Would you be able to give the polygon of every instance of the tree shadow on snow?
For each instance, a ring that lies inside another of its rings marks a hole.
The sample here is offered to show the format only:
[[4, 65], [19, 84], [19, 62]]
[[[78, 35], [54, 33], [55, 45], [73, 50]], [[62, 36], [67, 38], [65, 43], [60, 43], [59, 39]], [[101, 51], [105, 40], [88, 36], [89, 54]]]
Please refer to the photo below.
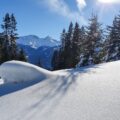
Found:
[[[30, 118], [34, 118], [34, 115], [38, 112], [42, 113], [42, 110], [43, 112], [46, 108], [51, 111], [48, 111], [50, 112], [55, 109], [54, 108], [54, 107], [58, 107], [57, 106], [61, 100], [68, 91], [69, 89], [73, 91], [74, 92], [75, 87], [76, 89], [78, 78], [78, 76], [82, 76], [83, 73], [92, 74], [93, 74], [96, 72], [90, 69], [97, 68], [100, 66], [91, 66], [89, 67], [77, 69], [66, 70], [68, 71], [66, 76], [59, 76], [56, 78], [50, 81], [49, 85], [50, 87], [49, 91], [42, 95], [41, 94], [38, 96], [38, 100], [29, 107], [28, 108], [26, 111], [28, 111], [29, 117]], [[39, 87], [35, 90], [31, 92], [34, 92], [30, 94], [34, 94], [38, 92], [35, 92], [41, 90], [42, 92], [42, 88]], [[38, 108], [42, 108], [40, 112], [38, 109]], [[45, 86], [44, 86], [44, 87], [48, 88]], [[81, 80], [80, 78], [79, 80]], [[49, 108], [51, 109], [49, 109], [47, 108]]]
[[[58, 93], [62, 94], [63, 95], [65, 94], [71, 85], [76, 83], [76, 77], [79, 75], [77, 74], [78, 72], [80, 76], [80, 74], [85, 73], [91, 73], [90, 69], [91, 70], [93, 68], [98, 68], [98, 64], [96, 67], [95, 65], [93, 66], [86, 67], [75, 69], [73, 69], [67, 70], [67, 75], [65, 76], [59, 76], [53, 80], [52, 79], [51, 84], [53, 84], [53, 89], [52, 89], [42, 98], [44, 99], [40, 101], [42, 101], [47, 98], [48, 100], [48, 98], [52, 98], [57, 95], [58, 95]], [[24, 89], [33, 85], [42, 81], [44, 80], [34, 80], [32, 81], [28, 81], [20, 83], [9, 83], [0, 85], [0, 97], [11, 93], [15, 92], [19, 90]], [[93, 70], [92, 72], [94, 72]]]
[[[24, 120], [24, 118], [31, 119], [33, 119], [37, 112], [38, 114], [38, 111], [41, 115], [43, 113], [44, 115], [44, 109], [48, 109], [48, 113], [55, 109], [53, 108], [57, 106], [61, 100], [66, 94], [69, 91], [67, 90], [72, 90], [73, 92], [77, 85], [77, 81], [79, 80], [83, 80], [81, 78], [83, 74], [85, 73], [90, 74], [94, 74], [94, 72], [97, 72], [92, 68], [99, 68], [98, 64], [97, 66], [93, 66], [75, 69], [67, 70], [66, 75], [59, 75], [52, 78], [48, 80], [47, 81], [48, 84], [46, 84], [43, 86], [38, 86], [33, 89], [29, 94], [33, 94], [33, 98], [35, 96], [37, 96], [37, 100], [36, 100], [30, 105], [26, 108], [25, 107], [24, 112], [20, 113], [21, 117], [22, 115]], [[0, 96], [6, 95], [28, 87], [33, 85], [41, 81], [27, 81], [29, 82], [25, 82], [17, 84], [11, 84], [1, 85], [0, 88]], [[39, 93], [39, 91], [43, 91], [44, 90], [48, 92], [43, 93]], [[78, 75], [80, 78], [81, 79], [78, 79]], [[40, 108], [42, 109], [39, 109]]]
[[35, 80], [31, 81], [27, 81], [19, 83], [14, 83], [16, 82], [12, 83], [8, 83], [0, 85], [0, 97], [11, 93], [15, 92], [19, 90], [21, 90], [31, 86], [42, 81], [43, 80], [37, 81], [39, 80]]

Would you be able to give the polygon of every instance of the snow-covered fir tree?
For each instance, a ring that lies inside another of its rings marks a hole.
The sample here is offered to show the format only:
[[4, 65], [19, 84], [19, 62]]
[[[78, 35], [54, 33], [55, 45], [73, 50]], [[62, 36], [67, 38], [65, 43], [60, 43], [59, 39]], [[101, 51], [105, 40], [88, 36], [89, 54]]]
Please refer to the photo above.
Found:
[[80, 46], [80, 53], [79, 58], [80, 56], [79, 60], [80, 58], [79, 64], [78, 62], [77, 66], [81, 66], [83, 63], [85, 56], [84, 58], [85, 52], [85, 50], [87, 43], [86, 39], [87, 40], [86, 36], [87, 38], [86, 31], [86, 30], [84, 26], [83, 25], [80, 29], [80, 44], [79, 42]]
[[108, 30], [109, 34], [107, 38], [106, 47], [106, 52], [105, 61], [109, 61], [118, 60], [120, 59], [120, 16], [119, 15], [115, 17], [113, 21], [113, 25], [112, 26], [108, 26]]
[[108, 27], [107, 29], [108, 33], [107, 35], [104, 34], [105, 32], [102, 27], [102, 24], [99, 23], [97, 15], [91, 15], [93, 16], [89, 19], [89, 23], [87, 27], [82, 26], [81, 28], [77, 22], [75, 25], [75, 27], [74, 28], [72, 22], [69, 27], [68, 32], [64, 32], [66, 31], [64, 29], [63, 32], [61, 36], [61, 39], [62, 43], [60, 49], [55, 53], [57, 57], [56, 62], [58, 64], [57, 69], [72, 68], [76, 66], [84, 66], [102, 63], [104, 62], [118, 60], [120, 59], [120, 15], [114, 18], [113, 25]]
[[80, 58], [81, 58], [79, 65], [82, 66], [90, 65], [93, 64], [97, 64], [101, 62], [102, 58], [101, 59], [101, 54], [100, 54], [102, 49], [103, 37], [103, 31], [101, 27], [101, 25], [98, 21], [98, 17], [96, 15], [92, 15], [91, 19], [89, 19], [89, 27], [88, 25], [86, 34], [87, 36], [85, 42], [83, 46], [84, 48], [84, 52]]

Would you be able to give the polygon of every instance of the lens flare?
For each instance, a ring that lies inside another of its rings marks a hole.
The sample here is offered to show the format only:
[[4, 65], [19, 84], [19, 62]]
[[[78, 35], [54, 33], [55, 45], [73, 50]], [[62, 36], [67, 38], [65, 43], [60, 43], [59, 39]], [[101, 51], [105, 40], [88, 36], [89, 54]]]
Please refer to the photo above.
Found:
[[120, 0], [98, 0], [98, 2], [105, 3], [109, 3], [107, 4], [112, 3], [120, 3]]

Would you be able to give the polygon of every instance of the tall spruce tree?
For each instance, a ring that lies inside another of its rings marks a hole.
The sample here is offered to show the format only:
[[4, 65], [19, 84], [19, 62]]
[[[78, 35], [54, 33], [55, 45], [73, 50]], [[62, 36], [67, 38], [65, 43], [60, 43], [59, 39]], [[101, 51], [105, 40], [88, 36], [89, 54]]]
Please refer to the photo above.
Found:
[[65, 48], [65, 44], [66, 40], [65, 42], [66, 38], [66, 30], [64, 28], [63, 31], [61, 35], [61, 39], [60, 37], [61, 41], [61, 49], [63, 52]]
[[80, 53], [81, 43], [80, 45], [81, 41], [80, 36], [81, 31], [79, 27], [79, 24], [76, 22], [73, 34], [72, 45], [72, 52], [71, 50], [72, 55], [71, 53], [72, 59], [72, 67], [75, 67], [78, 63], [80, 60]]
[[65, 46], [66, 32], [64, 28], [62, 33], [61, 34], [61, 38], [60, 36], [61, 42], [60, 48], [59, 46], [57, 49], [56, 51], [55, 49], [52, 59], [52, 64], [51, 62], [53, 69], [53, 70], [64, 69], [65, 63]]
[[113, 25], [112, 26], [108, 26], [108, 30], [109, 34], [107, 39], [106, 50], [107, 51], [106, 54], [106, 58], [105, 56], [107, 62], [108, 61], [119, 60], [120, 58], [120, 16], [119, 15], [115, 17], [113, 21]]
[[61, 35], [61, 45], [59, 50], [59, 54], [56, 56], [60, 57], [57, 59], [59, 60], [58, 63], [58, 69], [64, 69], [65, 67], [65, 59], [66, 55], [65, 57], [66, 53], [65, 49], [66, 43], [65, 39], [66, 41], [66, 32], [64, 28], [63, 31]]
[[52, 61], [52, 65], [55, 66], [52, 68], [56, 69], [60, 69], [71, 68], [72, 66], [72, 45], [73, 31], [73, 23], [71, 22], [69, 26], [69, 28], [67, 32], [66, 33], [65, 28], [63, 31], [61, 35], [61, 45], [59, 49], [55, 51], [53, 57]]
[[2, 63], [3, 59], [3, 53], [4, 55], [3, 51], [4, 53], [3, 48], [3, 38], [1, 33], [0, 36], [0, 65]]
[[79, 45], [80, 47], [80, 60], [78, 64], [76, 65], [78, 66], [82, 66], [83, 63], [85, 63], [85, 58], [84, 60], [86, 52], [85, 50], [87, 43], [86, 39], [87, 41], [86, 36], [87, 38], [86, 33], [86, 31], [84, 26], [83, 25], [80, 29], [80, 39], [79, 37], [80, 41]]
[[10, 42], [10, 38], [9, 40], [10, 36], [11, 30], [10, 32], [11, 28], [11, 21], [9, 13], [6, 13], [5, 17], [3, 19], [3, 24], [1, 25], [3, 30], [3, 37], [4, 35], [3, 39], [4, 39], [2, 46], [3, 44], [3, 53], [4, 51], [3, 56], [3, 61], [7, 61], [10, 60], [10, 53], [9, 55], [10, 49], [9, 50], [10, 46], [9, 44]]
[[[17, 51], [16, 39], [19, 37], [16, 35], [19, 35], [15, 32], [17, 31], [16, 27], [17, 23], [15, 18], [13, 14], [11, 16], [11, 27], [10, 40], [10, 47], [11, 51], [10, 49], [11, 53], [11, 54], [10, 58], [11, 57], [10, 59], [17, 59], [18, 57], [17, 53], [18, 49]], [[20, 50], [20, 54], [21, 52], [22, 51], [24, 50]], [[22, 55], [21, 57], [23, 57]]]
[[65, 64], [65, 68], [71, 68], [72, 66], [72, 46], [73, 32], [73, 23], [71, 22], [69, 26], [68, 32], [66, 33], [65, 44], [64, 52]]
[[[27, 62], [27, 60], [25, 56], [24, 50], [22, 49], [20, 49], [19, 55], [17, 56], [19, 56], [18, 60]], [[40, 65], [40, 61], [39, 64], [37, 65]]]
[[102, 58], [101, 57], [100, 52], [102, 48], [102, 43], [103, 37], [102, 39], [103, 35], [102, 36], [103, 31], [101, 27], [101, 25], [98, 21], [98, 17], [96, 15], [92, 15], [91, 19], [89, 19], [89, 26], [87, 28], [87, 34], [86, 43], [84, 44], [85, 50], [84, 48], [84, 53], [83, 58], [82, 56], [83, 62], [82, 61], [81, 66], [89, 65], [93, 64], [97, 64], [100, 63]]
[[2, 55], [3, 57], [2, 52], [2, 41], [0, 37], [0, 65], [2, 62]]
[[59, 49], [55, 50], [54, 51], [54, 52], [51, 63], [52, 64], [52, 68], [53, 70], [57, 70], [61, 69], [60, 62], [59, 58], [60, 60], [59, 53]]
[[[2, 58], [2, 62], [4, 62], [10, 60], [19, 60], [19, 58], [23, 57], [23, 54], [21, 54], [21, 50], [18, 49], [16, 43], [16, 39], [18, 38], [17, 35], [16, 30], [17, 32], [16, 25], [17, 23], [15, 18], [13, 14], [11, 16], [8, 12], [3, 19], [3, 24], [1, 25], [3, 30], [2, 35], [3, 35], [2, 42], [2, 54], [3, 54]], [[26, 61], [25, 55], [24, 57], [25, 58], [24, 60]], [[21, 57], [19, 56], [20, 54], [21, 56]]]

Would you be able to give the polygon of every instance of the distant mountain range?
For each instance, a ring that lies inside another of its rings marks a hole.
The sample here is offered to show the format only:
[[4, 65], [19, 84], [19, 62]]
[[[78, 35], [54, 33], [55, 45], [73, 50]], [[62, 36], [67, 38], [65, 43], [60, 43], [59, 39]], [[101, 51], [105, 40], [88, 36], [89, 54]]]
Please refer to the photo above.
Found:
[[44, 38], [39, 38], [38, 36], [32, 35], [28, 35], [30, 36], [24, 36], [19, 38], [17, 41], [18, 46], [23, 49], [27, 57], [28, 61], [29, 62], [36, 65], [43, 67], [43, 68], [51, 70], [52, 69], [51, 62], [53, 54], [55, 49], [57, 49], [60, 44], [60, 42], [52, 38], [53, 37], [48, 36]]
[[47, 46], [52, 47], [57, 46], [61, 43], [60, 42], [56, 40], [49, 36], [48, 36], [44, 38], [39, 38], [38, 36], [32, 35], [27, 35], [29, 36], [24, 36], [19, 38], [17, 41], [18, 44], [26, 45], [36, 49], [42, 46]]

